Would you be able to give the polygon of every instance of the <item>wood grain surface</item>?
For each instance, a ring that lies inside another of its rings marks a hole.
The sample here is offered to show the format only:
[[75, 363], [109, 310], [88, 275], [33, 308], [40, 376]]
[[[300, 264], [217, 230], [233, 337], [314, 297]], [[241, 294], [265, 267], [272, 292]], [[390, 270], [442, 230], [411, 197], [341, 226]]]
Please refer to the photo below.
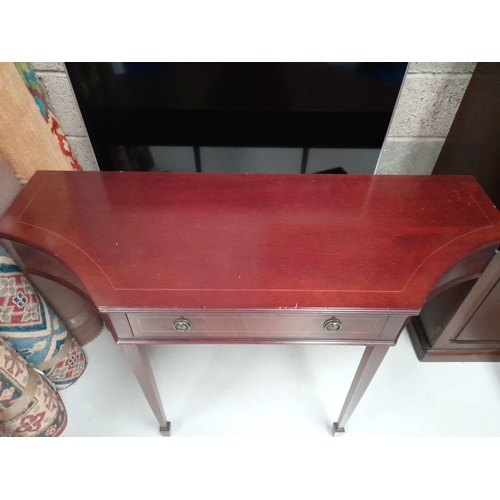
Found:
[[101, 311], [131, 311], [146, 308], [201, 308], [290, 309], [320, 308], [417, 313], [439, 277], [467, 255], [487, 245], [500, 244], [500, 213], [471, 176], [383, 176], [188, 174], [119, 172], [41, 172], [37, 172], [0, 221], [0, 237], [21, 242], [45, 252], [73, 272]]

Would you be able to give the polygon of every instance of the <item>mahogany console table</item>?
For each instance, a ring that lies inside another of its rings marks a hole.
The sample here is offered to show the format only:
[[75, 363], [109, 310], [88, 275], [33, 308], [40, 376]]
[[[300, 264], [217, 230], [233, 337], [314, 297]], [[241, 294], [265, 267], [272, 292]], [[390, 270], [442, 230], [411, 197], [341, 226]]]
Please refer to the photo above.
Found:
[[333, 433], [341, 432], [391, 345], [395, 344], [408, 318], [418, 315], [428, 296], [443, 290], [473, 271], [479, 274], [486, 268], [500, 242], [500, 213], [471, 176], [379, 176], [198, 174], [37, 171], [0, 221], [0, 233], [26, 272], [55, 280], [85, 297], [101, 313], [117, 344], [122, 345], [164, 435], [171, 432], [145, 350], [146, 345], [186, 343], [287, 343], [367, 346], [337, 422], [333, 424]]

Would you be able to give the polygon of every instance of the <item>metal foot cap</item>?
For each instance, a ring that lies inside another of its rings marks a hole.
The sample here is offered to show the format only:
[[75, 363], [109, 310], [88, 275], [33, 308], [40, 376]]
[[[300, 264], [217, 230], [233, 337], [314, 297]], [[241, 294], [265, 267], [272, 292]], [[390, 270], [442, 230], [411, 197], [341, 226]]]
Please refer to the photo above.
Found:
[[162, 435], [168, 437], [171, 435], [171, 423], [169, 422], [167, 422], [165, 427], [160, 427], [159, 430]]
[[343, 435], [345, 432], [345, 428], [343, 427], [339, 427], [337, 422], [334, 422], [332, 431], [332, 435], [334, 436], [339, 434]]

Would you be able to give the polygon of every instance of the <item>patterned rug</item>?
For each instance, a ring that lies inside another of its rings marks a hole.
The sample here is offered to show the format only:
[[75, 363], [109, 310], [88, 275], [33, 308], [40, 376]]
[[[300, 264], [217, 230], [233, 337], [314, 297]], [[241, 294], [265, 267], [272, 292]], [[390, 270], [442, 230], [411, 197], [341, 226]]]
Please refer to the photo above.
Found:
[[0, 336], [4, 339], [31, 365], [41, 370], [55, 386], [59, 390], [67, 387], [75, 382], [83, 373], [87, 365], [87, 359], [82, 349], [71, 336], [65, 326], [59, 319], [45, 301], [38, 293], [2, 247], [0, 247]]
[[38, 373], [5, 342], [0, 339], [0, 435], [18, 437], [40, 437], [59, 436], [65, 429], [67, 422], [67, 414], [63, 403], [59, 395], [43, 376]]
[[18, 62], [14, 64], [22, 78], [26, 86], [36, 103], [45, 121], [50, 128], [51, 133], [54, 135], [58, 142], [60, 150], [70, 165], [73, 170], [81, 170], [81, 167], [76, 159], [63, 131], [62, 131], [59, 123], [52, 111], [50, 107], [45, 89], [42, 82], [38, 78], [31, 63], [27, 62]]
[[9, 428], [7, 428], [4, 424], [0, 423], [0, 437], [13, 437], [13, 435]]

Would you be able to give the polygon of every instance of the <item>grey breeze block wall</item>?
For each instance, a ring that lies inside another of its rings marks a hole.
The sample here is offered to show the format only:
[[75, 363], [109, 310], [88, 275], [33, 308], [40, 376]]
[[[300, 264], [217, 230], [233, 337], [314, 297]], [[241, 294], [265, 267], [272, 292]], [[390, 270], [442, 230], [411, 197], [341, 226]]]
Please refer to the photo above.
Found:
[[[409, 68], [377, 167], [376, 174], [430, 174], [433, 169], [475, 67], [476, 63], [430, 62], [411, 62]], [[51, 106], [83, 170], [99, 170], [63, 63], [38, 62], [33, 64], [37, 74], [46, 88]]]
[[411, 62], [409, 67], [380, 157], [376, 172], [378, 174], [431, 174], [476, 65], [476, 63], [432, 62]]

